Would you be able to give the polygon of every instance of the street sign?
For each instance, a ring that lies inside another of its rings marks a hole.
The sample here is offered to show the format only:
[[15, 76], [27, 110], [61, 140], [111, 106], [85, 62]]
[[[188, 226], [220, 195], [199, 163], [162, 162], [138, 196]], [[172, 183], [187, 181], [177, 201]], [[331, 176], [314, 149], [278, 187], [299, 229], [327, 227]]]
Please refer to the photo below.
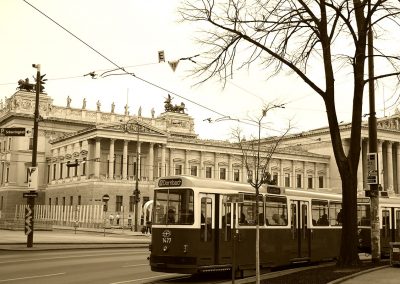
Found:
[[25, 235], [28, 235], [32, 233], [33, 229], [33, 225], [32, 220], [33, 216], [32, 215], [32, 211], [30, 207], [28, 206], [26, 207], [25, 208]]
[[36, 192], [24, 192], [23, 194], [23, 198], [33, 197], [37, 197], [38, 195], [38, 193]]
[[28, 170], [28, 188], [31, 190], [37, 190], [38, 188], [38, 167], [29, 167]]
[[5, 136], [25, 136], [26, 132], [26, 128], [16, 127], [14, 128], [0, 128], [0, 134], [4, 135]]
[[367, 184], [377, 184], [379, 183], [378, 174], [378, 158], [377, 153], [368, 153], [367, 156]]
[[103, 195], [102, 200], [104, 202], [108, 202], [110, 198], [108, 194], [104, 194], [106, 195]]

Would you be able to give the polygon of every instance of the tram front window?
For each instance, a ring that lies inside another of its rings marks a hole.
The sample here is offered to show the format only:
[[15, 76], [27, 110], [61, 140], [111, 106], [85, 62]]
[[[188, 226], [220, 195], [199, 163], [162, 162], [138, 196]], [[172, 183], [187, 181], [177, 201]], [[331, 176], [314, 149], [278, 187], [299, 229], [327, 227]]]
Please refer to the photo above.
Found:
[[194, 197], [193, 190], [189, 189], [160, 189], [155, 191], [154, 198], [155, 207], [154, 216], [154, 224], [170, 224], [189, 225], [193, 224], [194, 220]]

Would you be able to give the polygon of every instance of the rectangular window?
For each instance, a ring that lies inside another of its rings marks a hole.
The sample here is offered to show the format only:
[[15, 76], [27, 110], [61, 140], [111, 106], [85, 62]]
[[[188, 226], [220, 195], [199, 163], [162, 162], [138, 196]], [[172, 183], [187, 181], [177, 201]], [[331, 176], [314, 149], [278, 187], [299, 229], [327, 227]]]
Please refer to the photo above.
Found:
[[52, 205], [52, 199], [50, 197], [48, 200], [48, 204], [51, 205]]
[[298, 188], [302, 188], [302, 176], [301, 174], [297, 174], [296, 179], [296, 187]]
[[313, 187], [313, 179], [311, 175], [308, 175], [308, 179], [307, 177], [308, 183], [308, 189], [312, 189]]
[[312, 200], [311, 204], [312, 214], [312, 222], [314, 226], [329, 226], [329, 221], [328, 212], [329, 214], [328, 205], [328, 201], [326, 200]]
[[206, 168], [206, 178], [212, 178], [212, 167], [208, 166]]
[[[29, 138], [29, 150], [33, 150], [33, 138]], [[5, 147], [5, 142], [4, 145]]]
[[290, 187], [290, 174], [288, 173], [286, 173], [284, 174], [285, 178], [285, 187]]
[[287, 206], [287, 201], [286, 197], [278, 196], [268, 196], [266, 197], [265, 216], [265, 220], [267, 225], [270, 226], [285, 226], [288, 224], [287, 219], [288, 221], [287, 215], [288, 217]]
[[121, 208], [123, 204], [123, 196], [117, 195], [116, 198], [116, 209], [114, 209], [118, 212], [122, 211], [121, 210]]
[[70, 205], [73, 205], [73, 196], [70, 196]]
[[55, 180], [56, 178], [56, 164], [53, 164], [53, 171], [52, 180]]
[[319, 176], [318, 181], [319, 179], [319, 188], [323, 188], [324, 186], [324, 177], [323, 176]]
[[64, 197], [62, 197], [62, 205], [65, 206], [66, 204], [66, 198]]
[[[256, 202], [255, 195], [253, 194], [245, 194], [243, 197], [243, 203], [239, 203], [239, 225], [244, 226], [255, 226], [257, 221]], [[259, 212], [259, 218], [260, 224], [258, 225], [263, 225], [264, 215], [263, 204], [263, 200], [262, 196], [259, 196], [258, 202]]]
[[341, 226], [342, 224], [342, 204], [338, 202], [330, 202], [329, 207], [329, 224], [333, 226]]
[[191, 168], [191, 175], [193, 176], [197, 176], [198, 175], [197, 172], [197, 166], [196, 165], [192, 165]]
[[274, 181], [275, 185], [279, 185], [278, 180], [278, 173], [274, 172], [272, 176], [273, 177], [272, 180]]
[[226, 168], [220, 168], [220, 179], [222, 180], [226, 180]]
[[176, 164], [175, 167], [175, 175], [182, 175], [182, 165], [180, 164]]
[[8, 150], [11, 150], [12, 139], [11, 136], [8, 140]]
[[78, 166], [75, 166], [74, 169], [74, 176], [77, 177], [78, 175]]
[[357, 221], [359, 226], [365, 226], [369, 227], [371, 226], [370, 217], [370, 205], [368, 204], [358, 204], [357, 207]]
[[5, 182], [8, 183], [9, 181], [9, 167], [7, 167], [6, 170], [6, 178]]
[[50, 183], [50, 172], [51, 166], [49, 165], [47, 165], [47, 183]]
[[55, 200], [55, 205], [58, 205], [58, 197], [56, 197]]
[[188, 225], [192, 225], [194, 221], [193, 219], [194, 207], [194, 195], [193, 190], [180, 188], [178, 189], [164, 189], [156, 190], [154, 194], [154, 204], [156, 204], [153, 212], [154, 216], [154, 224], [173, 224]]
[[81, 205], [81, 196], [79, 194], [78, 199], [78, 204], [76, 205]]
[[132, 195], [133, 196], [129, 196], [129, 212], [134, 212], [134, 207], [135, 205], [134, 200], [134, 196]]
[[240, 181], [240, 173], [239, 169], [234, 169], [234, 174], [233, 172], [234, 177], [234, 181], [238, 181], [236, 182]]
[[64, 163], [60, 163], [60, 170], [59, 179], [62, 179], [63, 177], [63, 173]]
[[3, 196], [1, 196], [0, 205], [0, 210], [4, 209], [3, 208]]
[[86, 174], [86, 162], [87, 158], [85, 158], [87, 157], [83, 158], [83, 160], [81, 164], [82, 170], [82, 176], [85, 176]]

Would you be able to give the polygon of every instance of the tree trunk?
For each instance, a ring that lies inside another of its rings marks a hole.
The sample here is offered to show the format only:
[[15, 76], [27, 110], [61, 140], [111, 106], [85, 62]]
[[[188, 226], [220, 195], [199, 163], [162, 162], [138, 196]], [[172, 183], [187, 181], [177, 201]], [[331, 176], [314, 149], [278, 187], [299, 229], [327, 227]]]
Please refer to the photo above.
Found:
[[355, 216], [357, 216], [357, 170], [351, 170], [350, 164], [342, 164], [341, 177], [342, 181], [343, 217], [340, 252], [337, 264], [340, 267], [356, 267], [360, 265], [360, 260], [358, 254], [357, 219]]

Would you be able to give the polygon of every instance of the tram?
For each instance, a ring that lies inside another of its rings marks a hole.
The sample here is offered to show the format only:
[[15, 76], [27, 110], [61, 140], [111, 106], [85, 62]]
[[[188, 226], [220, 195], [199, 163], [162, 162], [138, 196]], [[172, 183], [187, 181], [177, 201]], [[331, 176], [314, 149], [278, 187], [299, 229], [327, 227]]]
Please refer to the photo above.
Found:
[[[260, 267], [265, 269], [303, 262], [316, 262], [336, 258], [339, 252], [341, 236], [341, 194], [291, 189], [268, 185], [262, 186], [257, 201], [252, 187], [247, 184], [198, 178], [193, 176], [171, 176], [158, 179], [154, 193], [152, 235], [150, 250], [150, 265], [152, 271], [191, 274], [215, 271], [234, 270], [236, 275], [243, 275], [244, 270], [255, 270], [255, 261], [256, 219], [259, 223], [260, 245]], [[383, 216], [382, 223], [382, 232], [387, 238], [382, 241], [384, 250], [388, 249], [390, 241], [400, 237], [400, 199], [391, 200], [386, 198], [390, 202], [382, 203], [380, 211]], [[370, 242], [369, 199], [363, 198], [358, 205], [360, 246], [361, 251], [368, 252]], [[257, 217], [256, 212], [257, 203], [259, 208]], [[392, 222], [392, 218], [399, 221]]]

